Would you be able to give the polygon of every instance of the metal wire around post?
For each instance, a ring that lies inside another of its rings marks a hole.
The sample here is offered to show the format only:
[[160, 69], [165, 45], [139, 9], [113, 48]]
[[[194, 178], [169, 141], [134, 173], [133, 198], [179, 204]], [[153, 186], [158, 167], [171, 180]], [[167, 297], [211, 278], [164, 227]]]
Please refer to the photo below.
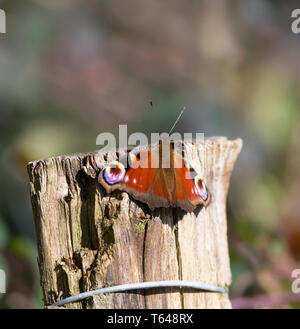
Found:
[[145, 289], [156, 288], [175, 287], [188, 288], [200, 290], [208, 292], [223, 293], [223, 294], [227, 292], [224, 288], [205, 283], [188, 281], [182, 280], [169, 280], [165, 281], [155, 281], [135, 283], [118, 285], [110, 287], [93, 290], [85, 292], [72, 296], [66, 298], [56, 302], [49, 306], [62, 306], [66, 304], [79, 301], [94, 295], [101, 294], [110, 293], [123, 292], [132, 290]]

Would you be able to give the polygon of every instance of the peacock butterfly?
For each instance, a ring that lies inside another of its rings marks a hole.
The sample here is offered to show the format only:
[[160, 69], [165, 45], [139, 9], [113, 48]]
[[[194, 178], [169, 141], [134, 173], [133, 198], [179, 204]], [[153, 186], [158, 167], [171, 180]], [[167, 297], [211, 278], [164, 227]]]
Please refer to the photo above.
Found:
[[[124, 191], [128, 193], [135, 199], [147, 204], [151, 210], [161, 207], [179, 207], [188, 212], [193, 211], [199, 205], [208, 206], [211, 198], [210, 194], [202, 178], [195, 171], [184, 159], [184, 149], [180, 148], [181, 152], [176, 152], [175, 142], [164, 139], [160, 139], [158, 144], [148, 146], [136, 152], [130, 152], [104, 167], [99, 174], [98, 179], [99, 183], [104, 187], [107, 193], [117, 190]], [[164, 150], [169, 149], [167, 156], [164, 156]], [[170, 161], [166, 166], [166, 159]]]

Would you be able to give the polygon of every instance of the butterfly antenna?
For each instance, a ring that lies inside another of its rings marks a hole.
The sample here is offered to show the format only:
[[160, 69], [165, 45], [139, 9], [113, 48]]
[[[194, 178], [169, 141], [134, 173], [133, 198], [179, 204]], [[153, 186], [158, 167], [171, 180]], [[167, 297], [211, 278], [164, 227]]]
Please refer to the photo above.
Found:
[[182, 115], [186, 109], [186, 107], [184, 106], [176, 120], [170, 130], [168, 134], [170, 135], [173, 130], [180, 119]]

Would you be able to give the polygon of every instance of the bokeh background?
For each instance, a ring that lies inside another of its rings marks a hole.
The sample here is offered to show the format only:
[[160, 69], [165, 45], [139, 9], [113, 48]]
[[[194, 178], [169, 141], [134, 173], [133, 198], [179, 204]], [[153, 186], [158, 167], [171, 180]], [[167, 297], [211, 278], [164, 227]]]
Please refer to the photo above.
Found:
[[[96, 137], [100, 132], [107, 131], [118, 134], [118, 124], [128, 124], [128, 132], [141, 131], [146, 133], [168, 131], [184, 105], [187, 109], [175, 130], [179, 132], [205, 132], [205, 136], [224, 135], [231, 139], [241, 137], [245, 143], [233, 173], [228, 199], [229, 243], [233, 281], [230, 292], [233, 307], [256, 308], [268, 307], [287, 308], [300, 308], [300, 294], [292, 294], [291, 287], [293, 269], [300, 268], [300, 110], [300, 61], [300, 36], [291, 32], [291, 10], [300, 6], [298, 1], [252, 0], [221, 1], [171, 0], [140, 1], [136, 0], [91, 1], [68, 0], [34, 1], [0, 0], [0, 7], [6, 11], [7, 33], [0, 36], [0, 268], [7, 272], [7, 294], [0, 294], [0, 308], [43, 308], [37, 261], [35, 235], [30, 202], [26, 165], [29, 161], [51, 156], [96, 150]], [[148, 105], [151, 99], [155, 106]]]

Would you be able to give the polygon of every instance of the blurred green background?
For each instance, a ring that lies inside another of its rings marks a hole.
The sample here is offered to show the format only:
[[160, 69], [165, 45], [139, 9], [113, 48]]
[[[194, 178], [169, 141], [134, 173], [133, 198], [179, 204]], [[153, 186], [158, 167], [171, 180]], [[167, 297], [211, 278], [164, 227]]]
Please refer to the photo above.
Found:
[[[251, 0], [222, 1], [168, 0], [163, 1], [115, 0], [111, 1], [39, 0], [32, 1], [0, 0], [0, 7], [6, 11], [7, 34], [0, 34], [0, 266], [7, 273], [7, 294], [0, 294], [0, 308], [43, 308], [37, 261], [35, 235], [30, 202], [26, 164], [30, 161], [51, 156], [96, 150], [96, 136], [103, 131], [118, 133], [118, 124], [128, 124], [128, 132], [141, 131], [146, 133], [168, 131], [183, 106], [188, 108], [175, 130], [179, 132], [204, 132], [206, 136], [223, 135], [232, 139], [240, 136], [244, 141], [244, 146], [233, 173], [228, 199], [229, 242], [233, 282], [229, 293], [234, 307], [263, 307], [296, 308], [300, 306], [300, 295], [291, 292], [292, 270], [300, 267], [300, 128], [300, 96], [300, 36], [291, 32], [291, 10], [300, 6], [299, 1]], [[149, 100], [153, 100], [154, 108], [150, 107]]]

